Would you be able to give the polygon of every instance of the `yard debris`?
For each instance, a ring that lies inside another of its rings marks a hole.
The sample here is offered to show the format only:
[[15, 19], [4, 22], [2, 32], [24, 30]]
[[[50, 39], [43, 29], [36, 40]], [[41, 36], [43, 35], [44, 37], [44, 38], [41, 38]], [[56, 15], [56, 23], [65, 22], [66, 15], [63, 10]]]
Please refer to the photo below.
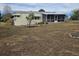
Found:
[[75, 38], [79, 39], [79, 32], [72, 32], [74, 33], [69, 33], [69, 35], [71, 38]]

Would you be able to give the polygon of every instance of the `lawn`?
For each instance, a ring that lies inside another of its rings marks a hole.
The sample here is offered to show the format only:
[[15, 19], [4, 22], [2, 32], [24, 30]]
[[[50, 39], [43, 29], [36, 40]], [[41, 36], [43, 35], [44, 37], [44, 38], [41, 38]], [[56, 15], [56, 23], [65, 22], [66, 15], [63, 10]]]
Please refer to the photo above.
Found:
[[14, 26], [1, 26], [0, 24], [0, 55], [7, 55], [11, 56], [9, 55], [18, 56], [16, 55], [23, 56], [41, 56], [39, 55], [44, 56], [49, 56], [47, 55], [53, 56], [51, 55], [62, 56], [60, 55], [64, 56], [62, 55], [66, 56], [75, 55], [79, 55], [79, 39], [73, 38], [69, 36], [69, 33], [76, 32], [74, 31], [79, 31], [79, 22], [68, 22], [64, 23], [56, 23], [44, 24], [38, 27], [27, 28], [26, 26], [18, 26], [20, 27]]

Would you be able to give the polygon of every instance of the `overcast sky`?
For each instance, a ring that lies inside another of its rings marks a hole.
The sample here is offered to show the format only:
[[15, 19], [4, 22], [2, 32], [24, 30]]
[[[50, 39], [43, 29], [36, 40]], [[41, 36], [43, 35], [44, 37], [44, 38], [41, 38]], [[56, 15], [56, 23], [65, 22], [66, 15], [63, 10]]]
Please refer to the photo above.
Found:
[[21, 10], [26, 11], [24, 10], [28, 11], [26, 10], [31, 11], [38, 11], [40, 9], [44, 9], [46, 11], [58, 11], [69, 12], [75, 9], [79, 9], [79, 3], [25, 3], [27, 4], [23, 3], [0, 3], [0, 10], [2, 10], [5, 5], [9, 5], [12, 9], [13, 10]]

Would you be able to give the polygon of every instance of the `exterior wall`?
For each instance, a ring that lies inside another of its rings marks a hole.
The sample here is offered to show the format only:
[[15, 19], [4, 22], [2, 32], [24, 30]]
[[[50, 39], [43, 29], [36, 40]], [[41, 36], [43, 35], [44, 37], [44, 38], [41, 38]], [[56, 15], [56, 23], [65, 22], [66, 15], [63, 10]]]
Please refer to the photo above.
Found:
[[39, 23], [43, 21], [42, 18], [42, 14], [40, 13], [34, 13], [34, 16], [37, 17], [38, 17], [39, 15], [40, 19], [33, 19], [31, 23], [31, 24], [35, 24]]
[[[22, 14], [19, 13], [15, 14], [12, 15], [20, 15], [20, 17], [16, 17], [12, 18], [14, 19], [14, 25], [18, 26], [21, 25], [28, 25], [29, 22], [28, 21], [26, 18], [27, 15], [27, 18], [29, 14], [26, 13]], [[35, 13], [34, 12], [34, 16], [39, 16], [40, 18], [41, 19], [33, 19], [31, 23], [32, 24], [38, 24], [36, 23], [42, 22], [42, 16], [41, 18], [42, 15], [43, 14]]]
[[27, 14], [13, 14], [16, 15], [20, 15], [20, 17], [16, 17], [12, 18], [14, 19], [14, 25], [18, 26], [19, 25], [27, 25], [27, 21], [26, 18]]

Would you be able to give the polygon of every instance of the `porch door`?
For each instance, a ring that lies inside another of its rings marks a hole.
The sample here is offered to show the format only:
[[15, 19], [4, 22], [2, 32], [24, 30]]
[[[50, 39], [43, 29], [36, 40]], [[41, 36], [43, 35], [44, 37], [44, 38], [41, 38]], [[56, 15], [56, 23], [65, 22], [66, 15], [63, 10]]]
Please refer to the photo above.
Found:
[[55, 15], [54, 21], [58, 21], [58, 17], [59, 16]]

